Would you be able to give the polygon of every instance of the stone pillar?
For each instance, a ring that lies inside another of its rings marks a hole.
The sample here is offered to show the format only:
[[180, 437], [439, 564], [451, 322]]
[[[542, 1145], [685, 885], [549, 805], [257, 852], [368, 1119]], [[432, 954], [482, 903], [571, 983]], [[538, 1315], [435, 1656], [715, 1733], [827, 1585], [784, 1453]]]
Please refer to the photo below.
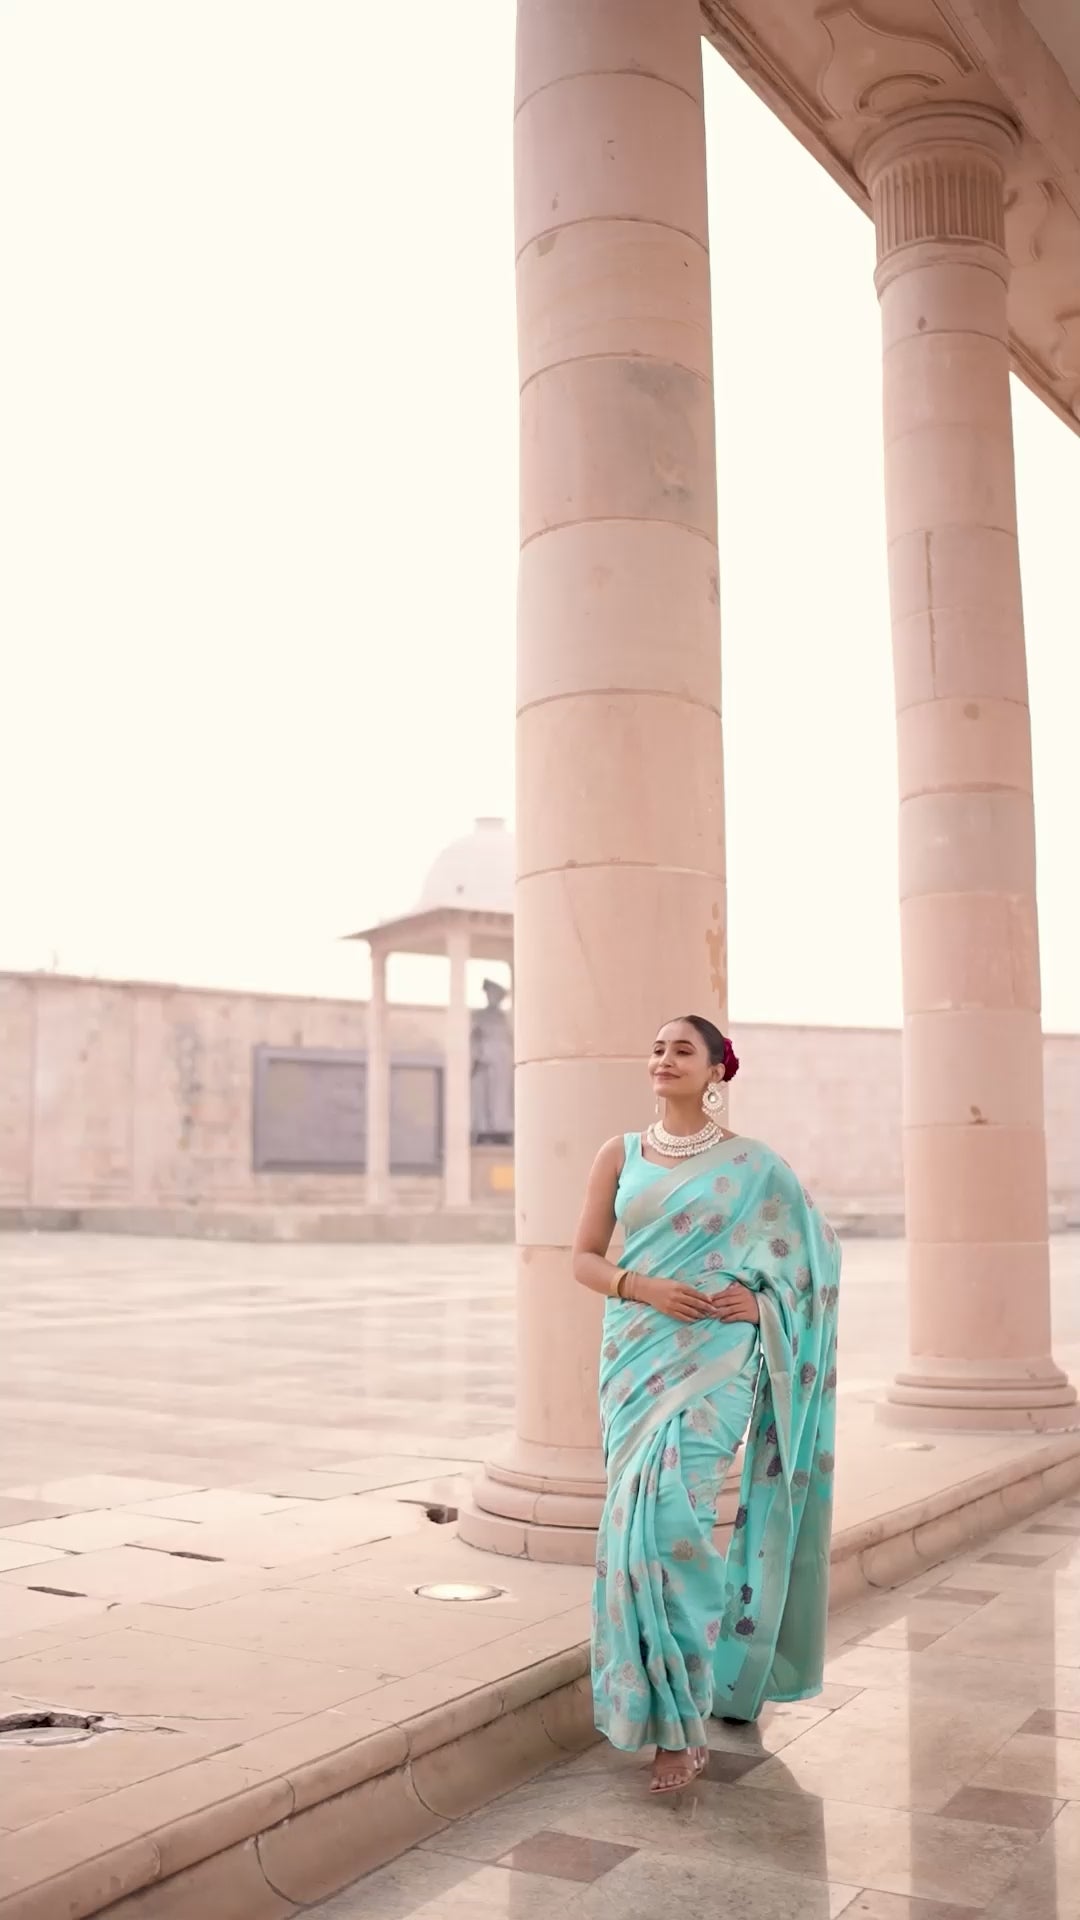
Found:
[[390, 1201], [390, 1057], [388, 1023], [387, 978], [388, 954], [381, 948], [371, 947], [371, 989], [368, 1024], [366, 1090], [367, 1132], [367, 1160], [366, 1190], [369, 1207], [385, 1208]]
[[883, 330], [886, 493], [899, 750], [901, 899], [905, 1025], [904, 1143], [909, 1263], [911, 1357], [889, 1392], [884, 1418], [903, 1425], [1052, 1429], [1076, 1423], [1075, 1393], [1051, 1359], [1047, 1200], [1030, 727], [1017, 538], [1006, 308], [1005, 171], [1016, 137], [1010, 124], [987, 108], [919, 109], [895, 119], [870, 142], [860, 163], [875, 208]]
[[568, 1252], [590, 1163], [603, 1141], [651, 1118], [645, 1059], [660, 1023], [692, 1009], [722, 1019], [726, 987], [722, 748], [710, 297], [699, 8], [696, 0], [519, 0], [516, 189], [521, 405], [521, 545], [519, 587], [517, 886], [515, 915], [516, 1171], [519, 1252], [517, 1425], [513, 1444], [488, 1466], [460, 1530], [472, 1543], [541, 1559], [589, 1561], [604, 1491], [595, 1390], [602, 1300], [574, 1286]]
[[456, 927], [448, 934], [447, 945], [450, 972], [445, 1054], [444, 1125], [445, 1203], [448, 1209], [460, 1209], [471, 1205], [471, 1026], [468, 1000], [467, 969], [469, 957], [469, 937], [464, 927]]

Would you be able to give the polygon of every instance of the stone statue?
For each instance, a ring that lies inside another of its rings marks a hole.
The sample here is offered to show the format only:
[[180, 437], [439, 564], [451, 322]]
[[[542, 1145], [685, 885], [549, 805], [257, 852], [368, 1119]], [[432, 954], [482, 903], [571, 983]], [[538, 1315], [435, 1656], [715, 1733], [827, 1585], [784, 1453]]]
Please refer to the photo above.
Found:
[[475, 1144], [511, 1145], [514, 1137], [513, 1104], [513, 1037], [511, 1025], [503, 1005], [508, 991], [495, 981], [487, 980], [482, 984], [488, 1006], [474, 1015], [471, 1033], [471, 1085], [472, 1139]]

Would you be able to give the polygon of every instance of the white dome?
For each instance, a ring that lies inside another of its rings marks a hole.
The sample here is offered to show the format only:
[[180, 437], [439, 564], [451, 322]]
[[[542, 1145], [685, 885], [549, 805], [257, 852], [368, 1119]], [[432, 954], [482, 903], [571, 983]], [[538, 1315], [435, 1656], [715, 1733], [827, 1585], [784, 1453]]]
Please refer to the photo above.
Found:
[[478, 912], [512, 914], [514, 904], [515, 838], [503, 819], [485, 818], [477, 821], [472, 833], [450, 844], [436, 857], [424, 881], [417, 910], [426, 911], [441, 908], [462, 908]]

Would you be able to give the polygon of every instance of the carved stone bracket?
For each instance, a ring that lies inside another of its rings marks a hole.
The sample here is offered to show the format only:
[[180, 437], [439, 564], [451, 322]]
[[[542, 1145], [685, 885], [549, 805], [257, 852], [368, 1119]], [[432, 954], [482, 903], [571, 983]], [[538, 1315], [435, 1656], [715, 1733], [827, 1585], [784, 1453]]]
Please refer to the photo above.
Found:
[[1006, 216], [1008, 224], [1012, 257], [1019, 264], [1023, 261], [1038, 263], [1044, 256], [1047, 227], [1063, 202], [1052, 180], [1040, 178], [1011, 189], [1006, 198]]
[[1059, 313], [1055, 318], [1055, 337], [1051, 355], [1053, 367], [1059, 378], [1067, 383], [1070, 389], [1068, 403], [1075, 417], [1080, 418], [1080, 307]]
[[[879, 235], [879, 281], [914, 264], [916, 249], [952, 247], [1008, 280], [1010, 345], [1017, 373], [1072, 427], [1080, 420], [1080, 372], [1077, 368], [1076, 263], [1080, 228], [1080, 200], [1074, 190], [1077, 99], [1016, 1], [969, 0], [699, 0], [705, 34], [826, 170], [865, 208], [871, 203]], [[919, 140], [883, 159], [879, 143], [916, 116], [924, 116]], [[955, 119], [947, 147], [931, 155], [925, 137], [934, 116]]]
[[829, 44], [818, 75], [817, 90], [823, 106], [833, 118], [878, 117], [930, 102], [937, 93], [946, 94], [973, 71], [973, 64], [962, 45], [940, 22], [939, 28], [913, 32], [878, 20], [867, 5], [832, 0], [815, 15]]

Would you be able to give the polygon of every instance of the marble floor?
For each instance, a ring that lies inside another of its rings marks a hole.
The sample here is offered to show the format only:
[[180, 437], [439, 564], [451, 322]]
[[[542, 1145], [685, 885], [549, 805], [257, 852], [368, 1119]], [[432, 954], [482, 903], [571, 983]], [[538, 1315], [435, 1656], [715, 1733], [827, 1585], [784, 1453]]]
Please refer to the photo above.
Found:
[[[240, 1487], [286, 1470], [317, 1470], [368, 1451], [408, 1453], [400, 1441], [417, 1432], [436, 1434], [447, 1457], [483, 1456], [485, 1439], [513, 1423], [514, 1255], [512, 1247], [258, 1245], [59, 1234], [0, 1234], [0, 1344], [8, 1360], [0, 1409], [0, 1485], [53, 1482], [93, 1473], [212, 1487]], [[841, 1390], [845, 1396], [868, 1398], [894, 1372], [905, 1344], [904, 1254], [898, 1240], [850, 1240], [845, 1245]], [[1055, 1237], [1051, 1245], [1055, 1335], [1058, 1361], [1080, 1372], [1080, 1232]]]
[[[587, 1632], [588, 1569], [478, 1557], [458, 1541], [452, 1515], [513, 1404], [513, 1269], [510, 1249], [263, 1246], [0, 1234], [0, 1340], [7, 1362], [0, 1411], [0, 1713], [41, 1706], [104, 1713], [113, 1724], [101, 1743], [0, 1753], [0, 1886], [39, 1884], [64, 1856], [92, 1875], [115, 1821], [145, 1838], [221, 1783], [221, 1770], [252, 1763], [288, 1774], [298, 1740], [311, 1755], [337, 1751], [343, 1712], [357, 1736], [442, 1708], [543, 1658], [580, 1647]], [[987, 1911], [997, 1920], [1080, 1920], [1080, 1503], [1065, 1504], [974, 1555], [838, 1618], [825, 1698], [769, 1717], [751, 1737], [717, 1728], [710, 1778], [679, 1800], [650, 1803], [635, 1772], [595, 1751], [457, 1827], [324, 1909], [335, 1920], [531, 1920], [536, 1914], [660, 1916], [666, 1903], [731, 1920], [854, 1914], [865, 1920], [926, 1920]], [[1033, 1471], [1045, 1450], [1037, 1435], [899, 1434], [875, 1421], [874, 1395], [903, 1350], [902, 1250], [893, 1242], [853, 1242], [847, 1247], [837, 1486], [838, 1535], [933, 1511], [957, 1487]], [[1058, 1358], [1080, 1372], [1080, 1234], [1053, 1243]], [[418, 1585], [487, 1578], [503, 1592], [473, 1619], [417, 1596]]]
[[768, 1710], [754, 1730], [713, 1726], [709, 1772], [697, 1786], [668, 1800], [649, 1799], [642, 1762], [595, 1747], [488, 1806], [315, 1910], [316, 1920], [719, 1920], [1036, 1920], [1080, 1920], [1080, 1500], [1069, 1500], [894, 1592], [859, 1603], [834, 1618], [825, 1692], [815, 1702]]

